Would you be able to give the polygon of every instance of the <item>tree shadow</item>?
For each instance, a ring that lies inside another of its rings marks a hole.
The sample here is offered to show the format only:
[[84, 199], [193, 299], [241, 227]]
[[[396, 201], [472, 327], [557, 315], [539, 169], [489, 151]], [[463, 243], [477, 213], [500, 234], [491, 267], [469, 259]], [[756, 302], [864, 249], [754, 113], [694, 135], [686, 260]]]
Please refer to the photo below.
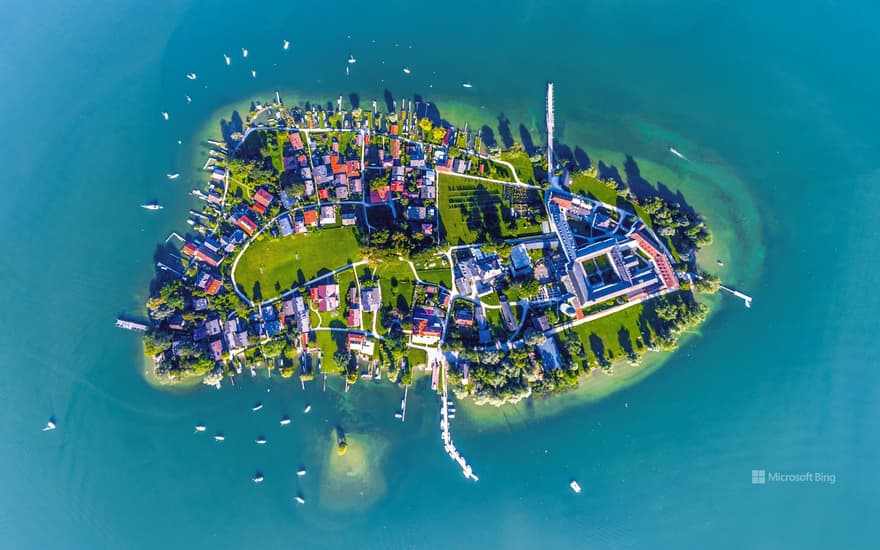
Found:
[[615, 166], [606, 164], [600, 160], [597, 166], [597, 177], [601, 180], [612, 180], [620, 184], [624, 183], [622, 178], [618, 170]]
[[497, 147], [497, 144], [493, 130], [487, 125], [483, 125], [480, 130], [480, 134], [483, 142], [486, 146], [492, 148]]
[[297, 281], [297, 285], [301, 286], [302, 285], [306, 282], [306, 279], [304, 273], [302, 269], [297, 269], [296, 280]]
[[528, 129], [524, 124], [520, 124], [518, 129], [521, 141], [526, 152], [530, 156], [536, 153], [538, 149], [535, 144]]
[[627, 355], [631, 355], [633, 352], [633, 348], [632, 344], [631, 335], [628, 329], [623, 326], [621, 326], [618, 332], [618, 341], [621, 347]]
[[581, 170], [585, 170], [591, 167], [592, 163], [590, 158], [584, 149], [577, 145], [574, 150], [574, 160], [577, 166]]
[[510, 122], [503, 112], [497, 116], [499, 136], [505, 149], [511, 148], [514, 144], [514, 139], [510, 127]]
[[608, 361], [606, 357], [606, 352], [604, 343], [600, 337], [593, 332], [589, 337], [589, 345], [596, 358], [600, 365], [606, 365]]
[[254, 302], [259, 302], [263, 301], [263, 298], [260, 281], [256, 281], [253, 286], [252, 293], [252, 297]]
[[624, 163], [623, 168], [627, 184], [634, 195], [638, 198], [645, 198], [654, 195], [655, 191], [647, 180], [641, 176], [639, 167], [636, 161], [631, 155], [627, 154]]
[[243, 121], [238, 111], [234, 110], [231, 115], [231, 119], [228, 121], [221, 119], [220, 124], [221, 134], [226, 143], [233, 143], [234, 141], [231, 136], [235, 133], [243, 133]]
[[386, 113], [395, 113], [394, 106], [394, 99], [392, 94], [389, 89], [385, 89], [383, 93], [383, 97], [386, 105]]
[[360, 108], [360, 99], [358, 94], [352, 91], [349, 95], [349, 101], [352, 107], [352, 109], [356, 109]]

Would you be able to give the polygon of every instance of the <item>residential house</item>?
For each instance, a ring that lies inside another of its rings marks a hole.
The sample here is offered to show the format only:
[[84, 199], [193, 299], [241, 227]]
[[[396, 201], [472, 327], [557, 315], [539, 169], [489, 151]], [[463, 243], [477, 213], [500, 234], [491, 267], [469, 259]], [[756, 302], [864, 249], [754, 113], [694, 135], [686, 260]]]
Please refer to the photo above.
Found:
[[339, 286], [334, 282], [329, 284], [321, 284], [311, 287], [310, 292], [311, 300], [317, 302], [317, 307], [320, 312], [336, 311], [339, 306]]
[[363, 310], [367, 312], [373, 312], [378, 310], [381, 306], [381, 295], [379, 287], [364, 287], [361, 292], [361, 301]]
[[369, 356], [373, 355], [375, 345], [373, 341], [363, 334], [348, 333], [347, 340], [347, 350]]
[[321, 225], [331, 225], [336, 223], [336, 210], [335, 206], [331, 205], [322, 206], [320, 210], [320, 221]]

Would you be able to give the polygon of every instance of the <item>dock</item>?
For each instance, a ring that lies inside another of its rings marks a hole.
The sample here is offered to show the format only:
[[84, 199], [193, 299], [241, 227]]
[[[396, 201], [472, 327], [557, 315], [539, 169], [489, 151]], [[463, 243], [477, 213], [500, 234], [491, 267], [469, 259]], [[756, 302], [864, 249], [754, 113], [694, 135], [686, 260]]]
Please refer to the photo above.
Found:
[[440, 423], [441, 431], [441, 437], [444, 443], [444, 448], [449, 455], [462, 469], [463, 475], [468, 479], [472, 479], [476, 482], [480, 479], [473, 473], [473, 469], [467, 462], [463, 455], [458, 451], [453, 442], [449, 428], [449, 415], [448, 382], [446, 379], [446, 370], [445, 365], [440, 368], [441, 372], [443, 387], [441, 395], [441, 419]]
[[752, 297], [742, 292], [726, 286], [724, 285], [719, 285], [719, 288], [733, 295], [734, 296], [743, 300], [747, 308], [751, 308]]
[[115, 325], [117, 328], [121, 328], [127, 330], [146, 332], [150, 327], [146, 324], [125, 320], [117, 317]]

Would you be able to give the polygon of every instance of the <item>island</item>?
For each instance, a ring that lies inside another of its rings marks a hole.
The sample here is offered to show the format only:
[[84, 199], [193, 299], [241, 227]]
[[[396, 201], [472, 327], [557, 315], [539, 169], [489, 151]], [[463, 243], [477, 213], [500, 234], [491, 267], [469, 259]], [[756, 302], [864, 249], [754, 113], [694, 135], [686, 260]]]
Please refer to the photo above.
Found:
[[406, 386], [422, 371], [442, 398], [444, 421], [448, 423], [448, 391], [481, 404], [501, 404], [572, 388], [598, 369], [611, 374], [617, 360], [637, 365], [648, 350], [674, 350], [681, 335], [705, 320], [708, 308], [697, 293], [717, 291], [720, 281], [698, 268], [696, 250], [712, 239], [704, 221], [692, 210], [658, 195], [637, 195], [625, 183], [563, 153], [554, 138], [553, 83], [549, 83], [546, 98], [547, 147], [516, 143], [502, 125], [502, 144], [496, 143], [491, 128], [458, 128], [439, 117], [437, 107], [418, 98], [399, 100], [386, 96], [386, 109], [329, 103], [286, 106], [277, 92], [273, 101], [254, 103], [244, 120], [236, 113], [221, 125], [223, 138], [211, 142], [204, 187], [191, 190], [202, 206], [191, 211], [188, 234], [172, 233], [146, 305], [149, 322], [140, 326], [152, 375], [163, 384], [202, 382], [219, 387], [225, 378], [262, 369], [305, 382], [330, 375], [344, 377], [346, 388], [362, 379], [384, 379]]

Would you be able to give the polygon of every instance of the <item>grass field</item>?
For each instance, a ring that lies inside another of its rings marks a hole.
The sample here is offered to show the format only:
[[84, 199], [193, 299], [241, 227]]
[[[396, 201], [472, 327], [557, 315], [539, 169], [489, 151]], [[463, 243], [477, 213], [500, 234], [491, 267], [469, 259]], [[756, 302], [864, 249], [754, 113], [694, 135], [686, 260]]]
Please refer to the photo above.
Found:
[[431, 283], [440, 284], [449, 289], [452, 289], [452, 277], [449, 268], [434, 268], [430, 269], [421, 269], [417, 270], [421, 280]]
[[469, 244], [499, 239], [510, 238], [540, 232], [540, 227], [527, 224], [519, 220], [517, 227], [510, 227], [503, 219], [502, 213], [503, 203], [503, 184], [498, 184], [470, 179], [443, 173], [439, 179], [439, 198], [438, 203], [443, 235], [447, 242], [454, 245]]
[[643, 304], [638, 304], [613, 314], [578, 326], [572, 329], [579, 336], [588, 352], [597, 355], [601, 354], [610, 360], [627, 357], [627, 350], [642, 348], [637, 342], [641, 335], [639, 321], [643, 311]]
[[412, 271], [407, 263], [395, 260], [387, 260], [373, 267], [374, 272], [379, 278], [381, 289], [383, 305], [409, 312], [415, 281]]
[[508, 162], [513, 165], [521, 182], [536, 185], [541, 184], [537, 180], [532, 163], [528, 155], [524, 152], [505, 152], [501, 154], [500, 159]]
[[649, 216], [641, 207], [617, 196], [617, 192], [609, 188], [603, 182], [588, 174], [584, 173], [572, 174], [570, 189], [572, 193], [588, 196], [604, 203], [621, 207], [634, 212], [653, 229], [653, 225]]
[[355, 230], [351, 228], [339, 228], [311, 232], [305, 235], [300, 234], [289, 237], [273, 238], [267, 235], [251, 244], [238, 263], [235, 275], [237, 283], [243, 292], [255, 299], [261, 298], [266, 299], [276, 296], [288, 289], [360, 259], [360, 249]]

